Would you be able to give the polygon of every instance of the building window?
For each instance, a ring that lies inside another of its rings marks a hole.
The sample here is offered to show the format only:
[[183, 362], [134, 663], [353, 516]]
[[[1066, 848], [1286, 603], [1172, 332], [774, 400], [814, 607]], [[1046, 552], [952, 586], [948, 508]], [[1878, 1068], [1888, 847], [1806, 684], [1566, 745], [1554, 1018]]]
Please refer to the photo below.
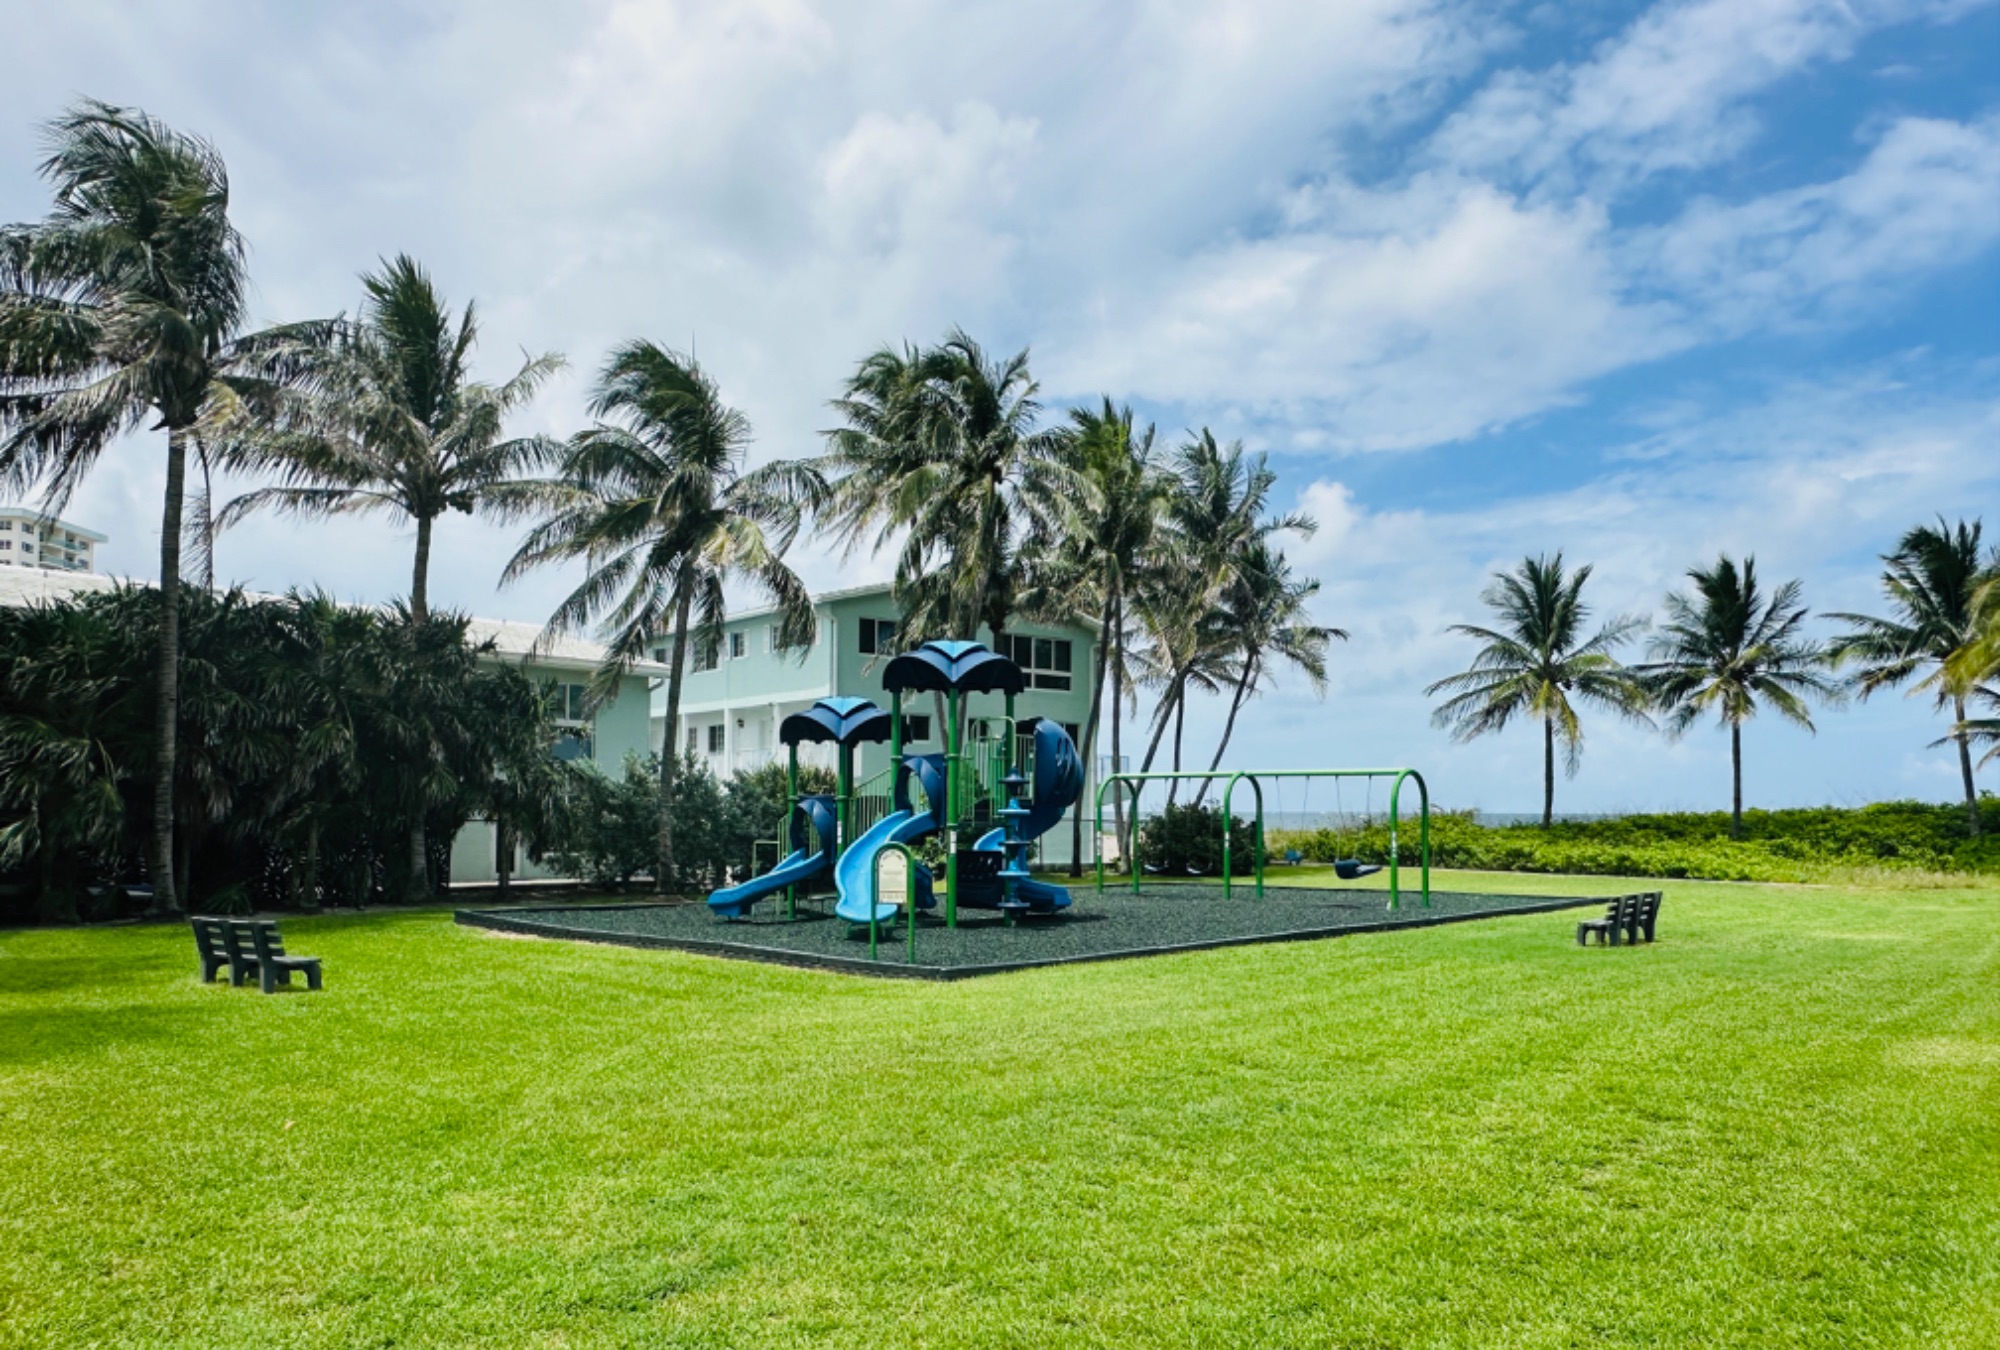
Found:
[[719, 657], [719, 644], [713, 641], [705, 641], [697, 640], [693, 655], [693, 671], [698, 673], [712, 671], [717, 668]]
[[686, 730], [685, 747], [690, 754], [698, 750], [698, 729], [690, 725]]
[[718, 723], [707, 727], [707, 750], [710, 755], [717, 755], [724, 751], [725, 731], [725, 725]]
[[0, 532], [7, 532], [11, 533], [14, 529], [14, 524], [10, 521], [0, 521]]
[[859, 651], [863, 654], [888, 654], [893, 652], [897, 627], [896, 621], [870, 618], [864, 618], [859, 621]]
[[668, 648], [664, 646], [653, 648], [652, 656], [655, 662], [663, 665], [668, 663]]
[[0, 550], [12, 550], [14, 546], [12, 540], [0, 540]]
[[929, 742], [931, 738], [931, 717], [927, 715], [907, 715], [903, 717], [904, 729], [904, 738], [906, 742]]
[[746, 634], [740, 630], [728, 634], [730, 659], [742, 659], [747, 653], [747, 645]]
[[547, 693], [550, 717], [559, 725], [576, 726], [589, 724], [591, 713], [588, 685], [581, 683], [564, 682], [549, 684]]
[[1028, 688], [1054, 690], [1069, 690], [1072, 686], [1073, 645], [1071, 640], [1008, 635], [1002, 638], [1001, 654], [1007, 656], [1023, 670]]
[[1075, 745], [1081, 748], [1082, 740], [1081, 728], [1078, 724], [1070, 723], [1062, 723], [1063, 729]]

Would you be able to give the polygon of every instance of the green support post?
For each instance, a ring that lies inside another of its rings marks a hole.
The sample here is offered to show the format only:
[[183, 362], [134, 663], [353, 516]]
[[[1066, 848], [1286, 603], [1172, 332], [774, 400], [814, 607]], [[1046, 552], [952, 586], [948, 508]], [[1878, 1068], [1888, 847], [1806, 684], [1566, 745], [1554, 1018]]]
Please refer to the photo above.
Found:
[[[795, 744], [788, 747], [787, 788], [787, 810], [779, 833], [780, 859], [786, 856], [784, 847], [790, 840], [790, 830], [799, 806], [798, 779], [798, 750]], [[796, 920], [797, 886], [795, 882], [786, 887], [788, 919]], [[813, 833], [809, 821], [808, 836]]]
[[838, 772], [836, 814], [836, 860], [852, 842], [852, 747], [841, 745], [837, 754]]
[[957, 875], [958, 871], [957, 848], [959, 804], [958, 783], [961, 742], [959, 723], [960, 693], [954, 689], [948, 692], [947, 707], [948, 719], [946, 769], [946, 810], [948, 818], [944, 823], [944, 841], [947, 854], [946, 863], [945, 919], [948, 927], [956, 928]]

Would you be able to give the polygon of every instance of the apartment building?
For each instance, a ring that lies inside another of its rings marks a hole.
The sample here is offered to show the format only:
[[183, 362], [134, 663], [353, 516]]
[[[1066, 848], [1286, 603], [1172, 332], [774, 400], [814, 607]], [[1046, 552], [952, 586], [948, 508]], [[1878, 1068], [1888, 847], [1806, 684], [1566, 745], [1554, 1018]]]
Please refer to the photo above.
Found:
[[95, 573], [95, 548], [107, 541], [108, 536], [70, 522], [48, 518], [30, 508], [18, 506], [0, 507], [0, 566], [37, 567], [55, 571]]

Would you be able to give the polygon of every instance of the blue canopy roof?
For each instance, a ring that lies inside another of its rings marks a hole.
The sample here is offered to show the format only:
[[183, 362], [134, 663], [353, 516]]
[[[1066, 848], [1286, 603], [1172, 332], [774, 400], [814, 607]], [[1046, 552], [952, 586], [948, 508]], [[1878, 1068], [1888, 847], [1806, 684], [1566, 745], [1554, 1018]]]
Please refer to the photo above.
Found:
[[866, 742], [884, 742], [891, 737], [891, 721], [889, 713], [870, 700], [850, 697], [821, 698], [807, 709], [784, 718], [779, 729], [780, 743], [789, 746], [812, 742], [830, 742], [845, 746]]
[[1025, 678], [1017, 665], [976, 642], [957, 640], [934, 640], [891, 660], [884, 674], [884, 689], [892, 694], [913, 691], [939, 691], [1020, 693], [1025, 687]]

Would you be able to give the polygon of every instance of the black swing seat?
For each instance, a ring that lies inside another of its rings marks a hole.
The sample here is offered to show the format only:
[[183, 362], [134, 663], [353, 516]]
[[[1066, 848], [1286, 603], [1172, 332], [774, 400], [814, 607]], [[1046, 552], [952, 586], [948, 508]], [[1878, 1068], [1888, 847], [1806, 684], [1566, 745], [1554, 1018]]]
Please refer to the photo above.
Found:
[[1333, 864], [1337, 877], [1344, 880], [1352, 880], [1366, 877], [1382, 870], [1381, 865], [1366, 864], [1357, 859], [1338, 859]]

